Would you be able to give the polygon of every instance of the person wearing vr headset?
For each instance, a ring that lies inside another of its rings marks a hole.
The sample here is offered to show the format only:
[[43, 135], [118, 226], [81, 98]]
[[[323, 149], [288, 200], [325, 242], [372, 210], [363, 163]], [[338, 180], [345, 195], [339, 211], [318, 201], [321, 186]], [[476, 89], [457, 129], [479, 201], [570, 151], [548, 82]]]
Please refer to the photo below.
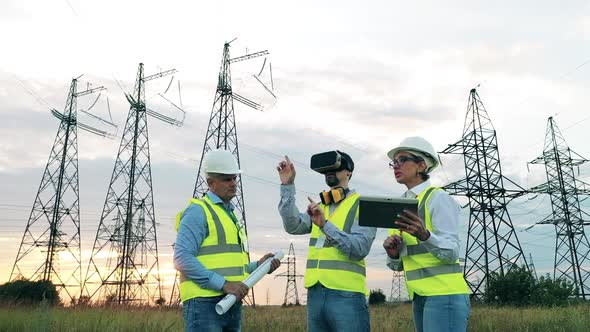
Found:
[[383, 246], [388, 256], [387, 265], [393, 270], [405, 272], [406, 284], [409, 296], [413, 303], [414, 322], [418, 332], [447, 331], [466, 331], [470, 311], [469, 290], [459, 263], [459, 206], [445, 191], [430, 184], [429, 173], [439, 165], [436, 153], [429, 142], [420, 137], [410, 137], [405, 139], [396, 147], [390, 150], [387, 155], [391, 159], [390, 166], [397, 182], [406, 186], [407, 190], [403, 196], [418, 199], [418, 215], [406, 210], [398, 216], [391, 216], [400, 229], [390, 229], [388, 238], [384, 241]]
[[354, 162], [348, 154], [340, 151], [330, 151], [311, 156], [311, 168], [325, 177], [325, 181], [329, 189], [320, 194], [320, 204], [308, 197], [310, 203], [305, 212], [300, 212], [296, 206], [294, 181], [296, 176], [295, 166], [286, 155], [277, 168], [281, 183], [281, 197], [278, 208], [283, 222], [284, 229], [290, 234], [311, 234], [305, 276], [305, 286], [307, 290], [307, 323], [308, 331], [370, 331], [370, 322], [366, 296], [368, 292], [366, 285], [366, 267], [364, 258], [368, 255], [377, 229], [358, 226], [358, 217], [359, 195], [348, 187], [354, 170]]

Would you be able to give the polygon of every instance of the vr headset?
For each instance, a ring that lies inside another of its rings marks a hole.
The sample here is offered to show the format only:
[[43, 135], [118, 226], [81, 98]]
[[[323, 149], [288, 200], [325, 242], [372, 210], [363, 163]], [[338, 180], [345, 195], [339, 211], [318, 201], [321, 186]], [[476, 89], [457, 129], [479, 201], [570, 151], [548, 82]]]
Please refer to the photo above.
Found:
[[321, 174], [325, 174], [331, 172], [336, 172], [345, 169], [352, 171], [354, 170], [354, 164], [350, 156], [343, 152], [337, 150], [333, 151], [325, 152], [313, 155], [310, 162], [310, 168], [317, 172]]

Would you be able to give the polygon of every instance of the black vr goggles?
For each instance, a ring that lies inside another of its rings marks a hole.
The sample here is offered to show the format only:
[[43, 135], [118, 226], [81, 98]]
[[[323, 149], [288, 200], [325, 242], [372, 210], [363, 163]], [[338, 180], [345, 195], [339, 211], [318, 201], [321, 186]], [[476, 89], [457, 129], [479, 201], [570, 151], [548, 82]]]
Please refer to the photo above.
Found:
[[352, 172], [354, 169], [354, 163], [349, 155], [343, 152], [337, 150], [333, 151], [325, 152], [313, 155], [310, 162], [310, 168], [319, 173], [324, 174], [331, 172], [336, 172], [341, 170], [346, 169]]

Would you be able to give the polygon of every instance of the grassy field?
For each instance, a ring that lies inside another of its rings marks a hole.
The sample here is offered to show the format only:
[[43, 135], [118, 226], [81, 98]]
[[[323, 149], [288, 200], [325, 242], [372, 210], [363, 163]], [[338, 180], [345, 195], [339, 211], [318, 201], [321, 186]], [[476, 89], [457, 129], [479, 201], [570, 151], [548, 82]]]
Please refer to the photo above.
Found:
[[[80, 309], [52, 308], [41, 307], [0, 307], [0, 331], [95, 331], [99, 332], [112, 331], [183, 331], [182, 316], [180, 310], [133, 309], [97, 308]], [[579, 305], [574, 307], [560, 308], [494, 308], [482, 306], [474, 306], [468, 328], [472, 331], [590, 331], [590, 305]], [[259, 306], [255, 309], [249, 307], [245, 308], [242, 326], [242, 331], [305, 331], [306, 319], [306, 307], [292, 307], [288, 308]], [[370, 307], [372, 331], [413, 331], [411, 305]]]

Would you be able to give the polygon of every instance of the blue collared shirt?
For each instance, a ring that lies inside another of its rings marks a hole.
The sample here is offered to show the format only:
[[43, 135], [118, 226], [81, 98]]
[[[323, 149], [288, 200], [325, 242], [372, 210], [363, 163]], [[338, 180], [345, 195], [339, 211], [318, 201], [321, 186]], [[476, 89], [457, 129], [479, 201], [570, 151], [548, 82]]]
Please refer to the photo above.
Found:
[[[205, 213], [202, 207], [196, 204], [191, 204], [184, 212], [182, 216], [175, 243], [174, 252], [174, 266], [184, 277], [197, 283], [200, 287], [217, 291], [221, 291], [225, 282], [225, 278], [221, 275], [206, 268], [198, 261], [196, 257], [203, 241], [209, 235], [209, 231]], [[233, 203], [225, 204], [214, 192], [208, 192], [207, 197], [215, 204], [219, 206], [230, 215], [234, 208]], [[250, 273], [257, 267], [257, 262], [250, 262], [245, 269]]]

